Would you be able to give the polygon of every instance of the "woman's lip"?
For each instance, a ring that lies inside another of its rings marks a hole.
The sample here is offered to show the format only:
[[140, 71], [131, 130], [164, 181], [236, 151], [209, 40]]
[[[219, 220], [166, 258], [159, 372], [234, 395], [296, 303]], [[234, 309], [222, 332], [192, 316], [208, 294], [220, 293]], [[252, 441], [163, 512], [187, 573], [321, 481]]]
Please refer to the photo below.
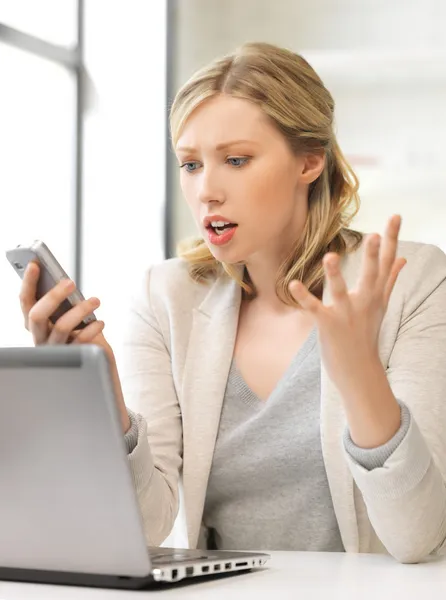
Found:
[[218, 246], [224, 245], [230, 242], [233, 238], [237, 228], [237, 224], [229, 229], [226, 230], [220, 235], [217, 234], [212, 227], [207, 228], [207, 233], [209, 241], [212, 244]]

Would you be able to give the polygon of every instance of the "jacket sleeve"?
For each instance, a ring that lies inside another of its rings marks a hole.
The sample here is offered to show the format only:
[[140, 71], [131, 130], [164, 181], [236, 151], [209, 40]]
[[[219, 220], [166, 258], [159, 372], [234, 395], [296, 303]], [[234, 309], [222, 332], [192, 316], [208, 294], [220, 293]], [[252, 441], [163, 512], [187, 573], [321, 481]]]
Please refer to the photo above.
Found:
[[383, 467], [386, 462], [397, 449], [406, 436], [409, 430], [411, 421], [411, 415], [407, 406], [399, 400], [401, 414], [401, 424], [399, 429], [393, 437], [387, 442], [381, 446], [373, 448], [362, 448], [357, 446], [352, 439], [348, 427], [346, 427], [343, 440], [345, 449], [353, 460], [368, 471], [379, 467]]
[[430, 555], [446, 554], [446, 305], [446, 256], [438, 247], [425, 245], [420, 248], [405, 275], [406, 292], [399, 330], [387, 369], [387, 376], [395, 397], [409, 407], [411, 416], [409, 428], [403, 440], [381, 467], [367, 469], [346, 452], [346, 457], [356, 483], [364, 498], [370, 520], [379, 538], [390, 553], [402, 563], [416, 563]]
[[126, 325], [120, 370], [120, 377], [125, 401], [137, 423], [137, 444], [128, 455], [128, 459], [139, 504], [148, 545], [159, 546], [171, 532], [179, 507], [179, 493], [178, 486], [180, 470], [182, 466], [182, 425], [181, 414], [172, 375], [171, 358], [150, 300], [150, 270], [149, 270], [138, 293], [134, 296]]

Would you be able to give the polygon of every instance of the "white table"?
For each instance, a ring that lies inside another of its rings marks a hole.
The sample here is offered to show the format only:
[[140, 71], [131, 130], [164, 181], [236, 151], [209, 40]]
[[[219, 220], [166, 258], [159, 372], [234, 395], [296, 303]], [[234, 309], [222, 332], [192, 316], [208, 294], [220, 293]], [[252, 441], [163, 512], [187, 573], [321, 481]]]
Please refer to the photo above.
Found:
[[200, 600], [206, 598], [214, 600], [242, 599], [307, 600], [396, 600], [441, 599], [446, 598], [446, 559], [434, 559], [418, 565], [401, 565], [392, 558], [384, 555], [284, 552], [274, 552], [266, 567], [260, 570], [203, 582], [197, 580], [177, 584], [161, 591], [146, 591], [140, 592], [101, 589], [12, 583], [0, 581], [0, 600], [74, 600], [140, 600], [160, 598], [181, 600], [188, 599]]

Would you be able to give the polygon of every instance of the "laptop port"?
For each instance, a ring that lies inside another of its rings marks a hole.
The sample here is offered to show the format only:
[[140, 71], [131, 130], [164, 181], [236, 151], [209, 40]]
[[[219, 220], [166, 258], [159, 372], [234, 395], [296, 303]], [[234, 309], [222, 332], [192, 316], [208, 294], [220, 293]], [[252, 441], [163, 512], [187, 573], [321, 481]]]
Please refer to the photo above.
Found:
[[221, 565], [219, 564], [215, 564], [214, 567], [214, 571], [220, 571], [221, 567]]
[[248, 566], [248, 562], [237, 562], [239, 563], [235, 563], [236, 568], [237, 567]]
[[194, 567], [186, 567], [186, 576], [192, 576], [194, 573]]
[[206, 573], [209, 572], [209, 566], [202, 566], [202, 573]]
[[225, 570], [229, 570], [231, 567], [231, 563], [225, 563]]

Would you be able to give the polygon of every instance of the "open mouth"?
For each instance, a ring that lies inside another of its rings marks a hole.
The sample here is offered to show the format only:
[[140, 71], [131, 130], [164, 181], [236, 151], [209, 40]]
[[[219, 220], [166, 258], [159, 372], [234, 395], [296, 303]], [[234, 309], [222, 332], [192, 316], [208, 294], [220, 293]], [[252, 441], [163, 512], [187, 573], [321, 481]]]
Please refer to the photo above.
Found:
[[238, 225], [234, 223], [229, 223], [222, 226], [214, 227], [210, 224], [207, 227], [208, 230], [210, 230], [214, 231], [217, 235], [221, 235], [226, 231], [234, 228]]

